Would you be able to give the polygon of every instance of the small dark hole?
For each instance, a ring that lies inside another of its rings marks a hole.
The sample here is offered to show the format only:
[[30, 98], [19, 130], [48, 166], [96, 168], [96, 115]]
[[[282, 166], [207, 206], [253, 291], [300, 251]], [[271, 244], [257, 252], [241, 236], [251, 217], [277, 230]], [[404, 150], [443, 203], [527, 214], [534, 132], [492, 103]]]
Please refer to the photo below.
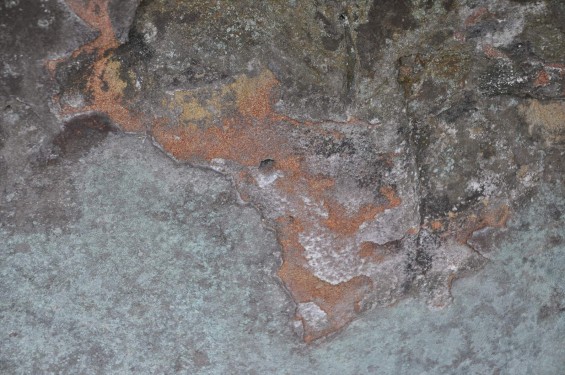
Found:
[[275, 160], [271, 159], [265, 159], [261, 161], [259, 167], [261, 169], [269, 169], [273, 167], [275, 163]]
[[338, 18], [339, 18], [340, 21], [345, 21], [347, 17], [346, 16], [345, 14], [340, 14]]

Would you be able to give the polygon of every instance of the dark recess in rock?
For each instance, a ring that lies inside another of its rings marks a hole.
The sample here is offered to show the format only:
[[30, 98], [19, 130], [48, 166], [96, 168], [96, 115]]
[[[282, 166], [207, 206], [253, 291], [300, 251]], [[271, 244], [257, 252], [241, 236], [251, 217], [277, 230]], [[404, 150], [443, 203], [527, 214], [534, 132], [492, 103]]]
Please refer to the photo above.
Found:
[[443, 216], [450, 211], [453, 206], [452, 205], [447, 194], [442, 194], [438, 196], [429, 196], [422, 200], [421, 207], [422, 212], [424, 217], [435, 218]]
[[358, 38], [358, 48], [361, 68], [371, 70], [373, 64], [378, 58], [387, 38], [391, 37], [393, 33], [405, 30], [411, 29], [417, 26], [416, 22], [411, 15], [411, 2], [406, 0], [374, 0], [371, 11], [369, 13], [369, 22], [357, 28]]
[[265, 170], [270, 170], [275, 166], [276, 162], [275, 160], [271, 159], [265, 159], [260, 162], [259, 168]]
[[107, 117], [101, 114], [88, 114], [76, 117], [66, 123], [62, 132], [53, 139], [53, 144], [59, 152], [63, 158], [77, 159], [87, 154], [91, 148], [99, 144], [107, 137], [108, 133], [118, 131]]
[[431, 255], [426, 252], [423, 248], [419, 248], [412, 254], [410, 254], [409, 261], [406, 266], [406, 270], [409, 274], [414, 276], [426, 274], [432, 267], [433, 259]]
[[115, 51], [115, 55], [120, 61], [125, 69], [139, 65], [138, 63], [147, 64], [155, 54], [145, 42], [143, 34], [134, 27], [129, 31], [128, 38], [128, 42], [122, 45]]
[[[334, 51], [338, 49], [340, 43], [343, 38], [343, 32], [340, 32], [339, 28], [333, 23], [329, 20], [321, 13], [317, 11], [316, 15], [316, 19], [321, 22], [325, 31], [329, 35], [322, 38], [323, 43], [325, 48], [331, 51]], [[342, 15], [344, 18], [345, 20], [345, 15]]]

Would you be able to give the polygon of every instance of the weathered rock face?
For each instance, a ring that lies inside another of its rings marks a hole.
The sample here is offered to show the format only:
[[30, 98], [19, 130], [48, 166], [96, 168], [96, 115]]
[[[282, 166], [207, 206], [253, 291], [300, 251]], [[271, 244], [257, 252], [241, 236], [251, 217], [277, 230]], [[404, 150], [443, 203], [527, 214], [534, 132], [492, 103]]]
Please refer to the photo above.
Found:
[[555, 4], [471, 4], [399, 2], [302, 4], [289, 5], [278, 2], [245, 3], [219, 8], [212, 2], [150, 2], [140, 5], [128, 41], [122, 45], [112, 22], [112, 9], [106, 1], [69, 1], [70, 8], [99, 34], [66, 59], [51, 61], [50, 67], [61, 88], [53, 100], [61, 117], [93, 111], [103, 113], [126, 132], [150, 133], [157, 145], [178, 160], [214, 168], [232, 177], [243, 200], [258, 205], [269, 225], [275, 228], [283, 253], [278, 275], [297, 305], [296, 319], [306, 341], [322, 337], [344, 326], [369, 305], [388, 306], [414, 290], [425, 290], [433, 306], [447, 305], [451, 281], [463, 271], [479, 268], [485, 259], [465, 243], [475, 231], [487, 227], [503, 227], [512, 205], [541, 177], [540, 159], [516, 160], [516, 154], [533, 154], [540, 147], [530, 139], [539, 133], [551, 147], [562, 140], [562, 105], [540, 104], [539, 100], [564, 98], [565, 67], [557, 60], [546, 60], [535, 54], [528, 40], [519, 40], [527, 18], [545, 16]]
[[[565, 9], [560, 1], [388, 1], [244, 1], [221, 3], [214, 1], [150, 1], [66, 0], [68, 18], [85, 23], [71, 51], [64, 51], [43, 62], [53, 82], [52, 113], [66, 122], [64, 133], [54, 137], [47, 155], [75, 154], [85, 147], [72, 134], [83, 131], [94, 142], [115, 129], [152, 137], [154, 144], [176, 160], [218, 170], [232, 179], [242, 200], [253, 204], [276, 233], [281, 250], [281, 265], [276, 273], [296, 305], [294, 326], [307, 343], [340, 330], [367, 308], [390, 306], [408, 295], [421, 294], [434, 308], [448, 305], [452, 281], [482, 267], [488, 258], [490, 240], [481, 241], [481, 236], [495, 237], [515, 208], [534, 191], [538, 180], [557, 182], [563, 170], [562, 152], [565, 140]], [[17, 86], [17, 74], [13, 73], [6, 82]]]

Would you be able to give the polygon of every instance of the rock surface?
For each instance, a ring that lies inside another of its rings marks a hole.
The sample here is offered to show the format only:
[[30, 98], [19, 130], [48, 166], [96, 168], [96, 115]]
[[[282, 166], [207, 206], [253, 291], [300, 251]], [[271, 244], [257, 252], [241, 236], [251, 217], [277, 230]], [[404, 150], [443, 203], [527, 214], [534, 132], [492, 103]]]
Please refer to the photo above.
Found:
[[565, 364], [559, 336], [565, 334], [564, 270], [565, 70], [565, 7], [561, 1], [402, 0], [346, 1], [144, 1], [76, 0], [32, 2], [7, 0], [0, 4], [0, 190], [0, 240], [3, 345], [0, 369], [9, 373], [174, 373], [470, 373], [557, 373]]

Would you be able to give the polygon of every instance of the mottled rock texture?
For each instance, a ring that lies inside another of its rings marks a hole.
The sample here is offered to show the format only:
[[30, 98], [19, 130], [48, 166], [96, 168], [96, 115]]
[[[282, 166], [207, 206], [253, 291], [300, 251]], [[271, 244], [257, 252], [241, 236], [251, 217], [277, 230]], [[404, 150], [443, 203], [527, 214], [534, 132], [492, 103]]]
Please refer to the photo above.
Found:
[[[99, 0], [29, 1], [7, 0], [0, 4], [0, 158], [2, 282], [5, 352], [0, 369], [23, 373], [110, 372], [295, 373], [522, 373], [552, 374], [565, 362], [557, 333], [565, 334], [563, 270], [565, 139], [565, 5], [560, 1], [403, 0], [345, 1], [125, 1]], [[515, 337], [489, 351], [476, 348], [486, 330], [498, 330], [497, 337]], [[508, 292], [520, 299], [509, 323], [502, 313], [514, 300], [492, 300]], [[340, 362], [335, 353], [350, 345], [349, 358], [375, 357], [380, 363], [360, 359]], [[513, 287], [513, 272], [523, 273], [538, 260], [543, 264]], [[473, 315], [487, 314], [496, 309], [495, 322], [482, 328]], [[514, 348], [534, 338], [537, 345], [557, 345], [551, 350]], [[427, 341], [446, 332], [456, 336], [435, 347]], [[462, 278], [461, 301], [453, 300], [453, 283]], [[388, 349], [387, 360], [377, 338], [405, 351]], [[138, 354], [127, 353], [120, 343], [135, 346]], [[393, 333], [386, 340], [378, 320]], [[286, 368], [278, 355], [290, 357]], [[310, 357], [311, 368], [298, 363]], [[523, 334], [507, 333], [519, 326]]]

